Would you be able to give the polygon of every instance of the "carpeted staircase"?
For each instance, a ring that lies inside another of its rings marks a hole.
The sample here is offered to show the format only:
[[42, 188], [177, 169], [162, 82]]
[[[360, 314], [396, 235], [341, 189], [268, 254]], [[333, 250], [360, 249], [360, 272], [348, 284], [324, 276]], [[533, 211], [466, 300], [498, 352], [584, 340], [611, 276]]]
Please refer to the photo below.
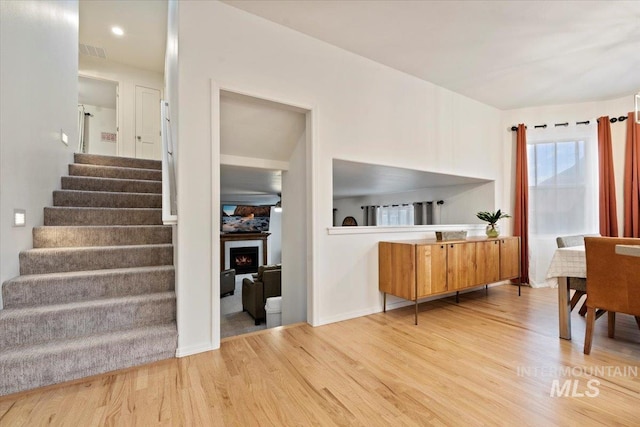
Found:
[[33, 248], [19, 253], [20, 276], [2, 283], [4, 309], [0, 311], [0, 395], [7, 394], [173, 357], [177, 347], [176, 307], [171, 227], [161, 225], [161, 165], [160, 161], [79, 154], [75, 154], [75, 163], [69, 166], [69, 176], [62, 177], [62, 189], [53, 193], [54, 206], [44, 209], [44, 226], [33, 229]]

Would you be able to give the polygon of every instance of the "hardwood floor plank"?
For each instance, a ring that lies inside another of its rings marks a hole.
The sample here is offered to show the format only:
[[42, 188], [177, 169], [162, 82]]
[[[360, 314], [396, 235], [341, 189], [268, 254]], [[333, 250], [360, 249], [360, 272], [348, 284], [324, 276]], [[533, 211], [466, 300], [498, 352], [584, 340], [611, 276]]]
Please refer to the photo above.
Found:
[[0, 398], [0, 426], [62, 425], [81, 426], [209, 426], [298, 425], [302, 426], [547, 425], [637, 425], [640, 396], [640, 333], [633, 317], [621, 315], [617, 319], [615, 339], [608, 338], [606, 319], [596, 321], [591, 356], [582, 353], [586, 320], [574, 313], [572, 341], [559, 340], [557, 326], [557, 290], [522, 288], [522, 297], [509, 285], [460, 295], [459, 305], [451, 297], [419, 305], [419, 326], [413, 324], [413, 306], [314, 328], [307, 325], [277, 328], [224, 341], [219, 350], [161, 362]]

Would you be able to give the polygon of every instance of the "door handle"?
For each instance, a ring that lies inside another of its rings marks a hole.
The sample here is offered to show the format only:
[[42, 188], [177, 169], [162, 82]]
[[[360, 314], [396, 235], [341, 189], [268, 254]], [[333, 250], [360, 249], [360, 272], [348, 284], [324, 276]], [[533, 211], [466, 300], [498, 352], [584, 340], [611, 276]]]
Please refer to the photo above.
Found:
[[137, 136], [137, 139], [140, 140], [141, 140], [141, 136]]

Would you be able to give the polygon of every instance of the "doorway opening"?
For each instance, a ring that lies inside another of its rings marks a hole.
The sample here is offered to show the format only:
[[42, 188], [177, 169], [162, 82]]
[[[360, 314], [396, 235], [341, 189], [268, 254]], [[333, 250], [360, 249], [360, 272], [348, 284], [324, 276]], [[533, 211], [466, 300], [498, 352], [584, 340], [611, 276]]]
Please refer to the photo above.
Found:
[[[219, 88], [214, 84], [213, 96], [214, 150], [219, 147], [219, 157], [214, 155], [214, 161], [219, 164], [220, 206], [241, 205], [268, 207], [270, 213], [267, 243], [268, 258], [266, 264], [261, 257], [258, 273], [244, 274], [237, 273], [235, 293], [213, 299], [213, 311], [221, 315], [213, 317], [214, 344], [217, 337], [224, 338], [278, 325], [269, 323], [269, 319], [280, 319], [283, 325], [307, 320], [310, 260], [307, 256], [310, 244], [310, 189], [307, 166], [310, 155], [311, 131], [311, 110], [276, 101]], [[229, 228], [220, 227], [220, 235], [214, 235], [214, 241], [220, 240], [220, 257], [225, 254]], [[263, 286], [267, 291], [257, 294], [270, 296], [255, 302], [247, 300], [257, 295], [252, 291], [255, 286]], [[229, 312], [227, 300], [236, 296], [239, 302], [236, 306], [238, 312]], [[220, 223], [240, 220], [225, 218], [226, 212], [219, 208]], [[269, 316], [268, 311], [274, 307], [281, 311], [276, 316]], [[218, 296], [219, 283], [214, 279], [214, 295]], [[218, 277], [224, 266], [218, 271], [214, 266], [214, 278]]]
[[118, 156], [118, 137], [119, 133], [118, 118], [118, 82], [82, 76], [78, 76], [78, 140], [76, 152], [83, 153]]

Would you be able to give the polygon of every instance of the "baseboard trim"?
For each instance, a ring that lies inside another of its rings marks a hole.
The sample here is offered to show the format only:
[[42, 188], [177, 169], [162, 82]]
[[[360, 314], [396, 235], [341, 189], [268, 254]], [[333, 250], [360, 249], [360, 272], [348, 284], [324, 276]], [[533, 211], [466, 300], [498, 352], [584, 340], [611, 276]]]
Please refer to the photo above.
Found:
[[318, 323], [313, 325], [314, 327], [329, 324], [361, 317], [380, 312], [382, 309], [380, 305], [375, 307], [370, 307], [365, 309], [337, 315], [320, 319]]
[[[398, 300], [390, 303], [388, 299], [386, 307], [387, 311], [408, 306], [411, 306], [415, 304], [415, 302], [409, 300], [405, 300], [400, 298], [389, 295], [388, 298], [393, 298]], [[456, 295], [456, 291], [453, 291], [445, 293], [419, 299], [418, 304], [446, 298], [451, 297]], [[460, 295], [468, 293], [477, 292], [482, 290], [485, 285], [478, 285], [478, 286], [470, 288], [466, 288], [459, 291]], [[504, 285], [509, 283], [509, 281], [502, 281], [486, 285], [489, 288], [500, 286]], [[380, 311], [382, 311], [382, 307], [380, 307]]]
[[[383, 310], [382, 304], [376, 306], [347, 313], [345, 313], [320, 319], [320, 322], [311, 326], [320, 326], [333, 323], [382, 312]], [[386, 308], [387, 311], [413, 305], [416, 303], [415, 302], [395, 297], [389, 295], [388, 298]], [[452, 292], [426, 297], [418, 300], [418, 304], [444, 298], [453, 296], [457, 293], [453, 290]], [[480, 291], [484, 285], [478, 285], [477, 287], [464, 289], [459, 292], [461, 294]], [[507, 281], [493, 283], [488, 285], [489, 288], [496, 286], [501, 286], [510, 283]], [[390, 302], [389, 298], [397, 299], [394, 301]]]
[[192, 355], [209, 351], [217, 349], [212, 346], [211, 342], [183, 347], [178, 347], [176, 350], [176, 357], [180, 358]]

